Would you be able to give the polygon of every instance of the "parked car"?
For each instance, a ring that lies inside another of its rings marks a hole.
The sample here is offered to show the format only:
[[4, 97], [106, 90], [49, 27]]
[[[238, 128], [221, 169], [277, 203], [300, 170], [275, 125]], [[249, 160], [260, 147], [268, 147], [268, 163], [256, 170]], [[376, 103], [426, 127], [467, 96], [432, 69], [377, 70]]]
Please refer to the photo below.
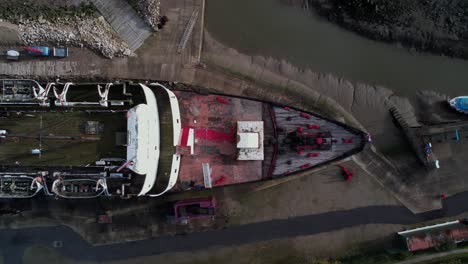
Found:
[[36, 56], [42, 56], [46, 57], [49, 56], [61, 58], [69, 56], [68, 55], [68, 48], [66, 47], [52, 47], [52, 48], [45, 46], [29, 46], [31, 47], [26, 47], [25, 49], [29, 55]]

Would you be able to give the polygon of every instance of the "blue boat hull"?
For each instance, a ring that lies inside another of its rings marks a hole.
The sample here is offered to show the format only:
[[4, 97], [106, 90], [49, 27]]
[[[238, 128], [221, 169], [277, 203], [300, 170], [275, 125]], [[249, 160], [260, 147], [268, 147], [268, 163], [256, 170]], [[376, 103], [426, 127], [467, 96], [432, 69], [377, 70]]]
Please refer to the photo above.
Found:
[[459, 96], [461, 97], [456, 97], [450, 100], [449, 101], [450, 106], [456, 110], [463, 113], [468, 114], [468, 96]]

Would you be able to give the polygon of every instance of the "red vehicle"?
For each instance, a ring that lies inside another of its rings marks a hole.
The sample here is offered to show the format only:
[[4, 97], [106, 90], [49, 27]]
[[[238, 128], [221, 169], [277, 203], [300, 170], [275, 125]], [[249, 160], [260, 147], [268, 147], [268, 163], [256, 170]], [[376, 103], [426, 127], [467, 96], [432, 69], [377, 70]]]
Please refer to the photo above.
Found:
[[38, 46], [29, 46], [31, 47], [26, 47], [24, 48], [27, 52], [29, 55], [36, 56], [42, 56], [46, 57], [49, 56], [61, 58], [68, 57], [68, 48], [66, 47], [56, 47]]

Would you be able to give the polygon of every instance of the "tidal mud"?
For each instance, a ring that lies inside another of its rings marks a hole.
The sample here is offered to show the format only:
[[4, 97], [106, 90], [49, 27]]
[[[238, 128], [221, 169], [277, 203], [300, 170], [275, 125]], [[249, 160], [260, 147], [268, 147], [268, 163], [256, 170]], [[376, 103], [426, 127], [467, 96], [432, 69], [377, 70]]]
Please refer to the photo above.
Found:
[[406, 47], [414, 48], [418, 50], [467, 59], [468, 55], [468, 2], [463, 0], [441, 0], [437, 1], [423, 0], [398, 0], [394, 1], [378, 0], [281, 0], [291, 4], [300, 4], [307, 7], [312, 7], [319, 14], [334, 23], [372, 39], [401, 44]]

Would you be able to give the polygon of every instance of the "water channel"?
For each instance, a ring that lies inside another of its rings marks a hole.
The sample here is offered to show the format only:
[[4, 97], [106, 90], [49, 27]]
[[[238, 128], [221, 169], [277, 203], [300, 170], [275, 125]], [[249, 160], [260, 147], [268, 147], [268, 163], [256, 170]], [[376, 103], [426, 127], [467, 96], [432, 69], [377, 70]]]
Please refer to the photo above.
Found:
[[412, 51], [397, 46], [374, 41], [367, 39], [328, 22], [309, 11], [303, 10], [299, 7], [288, 6], [281, 3], [277, 0], [208, 0], [206, 10], [206, 26], [211, 35], [225, 45], [234, 48], [243, 53], [250, 55], [260, 55], [285, 60], [297, 66], [310, 69], [316, 72], [331, 73], [350, 80], [385, 86], [393, 90], [398, 94], [410, 96], [421, 90], [433, 90], [450, 95], [463, 95], [468, 94], [468, 61]]

